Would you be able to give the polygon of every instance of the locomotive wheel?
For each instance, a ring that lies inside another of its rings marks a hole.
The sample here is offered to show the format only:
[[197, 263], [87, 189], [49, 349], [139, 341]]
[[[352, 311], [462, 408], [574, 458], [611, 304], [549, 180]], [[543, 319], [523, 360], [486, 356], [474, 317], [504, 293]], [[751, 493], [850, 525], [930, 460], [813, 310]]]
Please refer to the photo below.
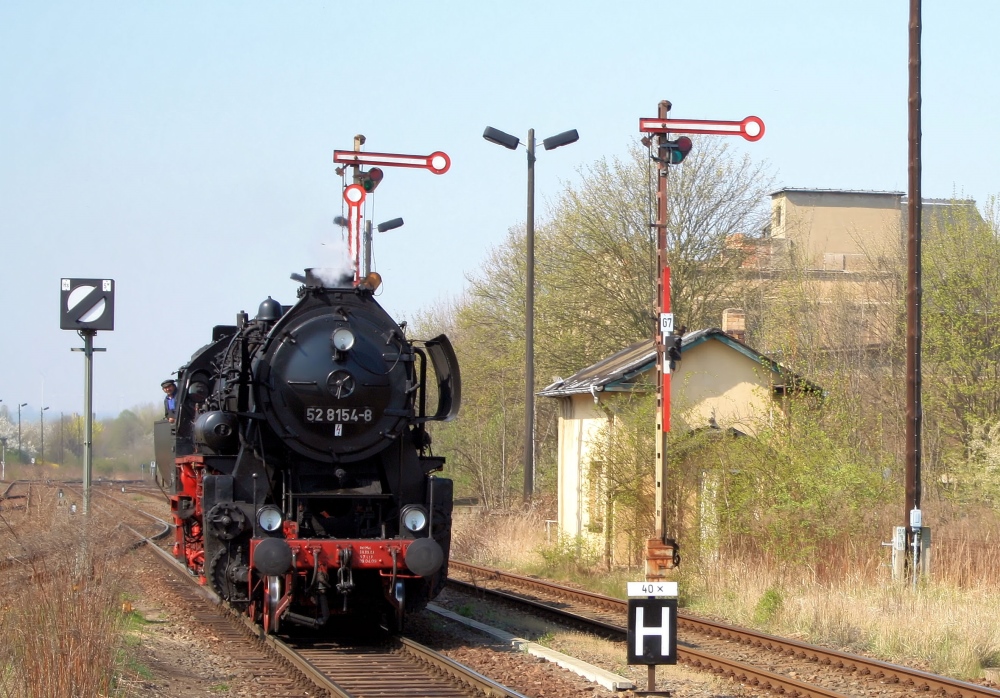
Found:
[[234, 580], [229, 572], [231, 565], [242, 563], [242, 557], [239, 553], [234, 560], [226, 547], [218, 551], [209, 565], [208, 576], [215, 591], [225, 599], [240, 609], [245, 609], [247, 604], [246, 593], [246, 582], [241, 583]]
[[265, 634], [275, 634], [279, 631], [280, 625], [280, 619], [277, 613], [277, 609], [282, 597], [282, 578], [279, 576], [268, 576], [264, 594], [263, 611], [263, 624]]

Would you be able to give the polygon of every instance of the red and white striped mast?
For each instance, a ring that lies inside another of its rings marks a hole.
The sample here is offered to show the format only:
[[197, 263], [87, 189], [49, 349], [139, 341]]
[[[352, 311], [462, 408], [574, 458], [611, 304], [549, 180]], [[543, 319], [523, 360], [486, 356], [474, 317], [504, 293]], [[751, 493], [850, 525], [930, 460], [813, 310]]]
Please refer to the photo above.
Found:
[[666, 100], [659, 102], [657, 118], [639, 118], [639, 132], [655, 135], [657, 140], [657, 216], [655, 226], [657, 233], [658, 286], [656, 301], [656, 309], [659, 325], [655, 338], [658, 357], [657, 394], [658, 398], [655, 487], [655, 537], [647, 541], [646, 562], [646, 580], [653, 581], [665, 579], [667, 571], [675, 567], [680, 561], [678, 542], [667, 536], [666, 501], [666, 436], [670, 429], [671, 361], [679, 360], [681, 336], [676, 333], [673, 315], [671, 311], [670, 276], [667, 241], [668, 205], [668, 168], [670, 164], [680, 164], [692, 146], [690, 139], [685, 137], [668, 140], [668, 134], [738, 135], [749, 141], [756, 141], [763, 137], [765, 129], [764, 122], [756, 116], [749, 116], [740, 121], [684, 120], [666, 118], [672, 104]]

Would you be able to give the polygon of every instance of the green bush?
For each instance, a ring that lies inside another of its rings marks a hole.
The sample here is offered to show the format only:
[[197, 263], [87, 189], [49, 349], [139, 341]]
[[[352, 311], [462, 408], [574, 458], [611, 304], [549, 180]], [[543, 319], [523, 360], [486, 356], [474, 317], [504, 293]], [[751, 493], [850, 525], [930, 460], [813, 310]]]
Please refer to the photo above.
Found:
[[781, 591], [774, 587], [769, 587], [758, 601], [755, 607], [754, 614], [754, 622], [761, 626], [765, 626], [770, 624], [780, 612], [783, 606], [783, 595]]

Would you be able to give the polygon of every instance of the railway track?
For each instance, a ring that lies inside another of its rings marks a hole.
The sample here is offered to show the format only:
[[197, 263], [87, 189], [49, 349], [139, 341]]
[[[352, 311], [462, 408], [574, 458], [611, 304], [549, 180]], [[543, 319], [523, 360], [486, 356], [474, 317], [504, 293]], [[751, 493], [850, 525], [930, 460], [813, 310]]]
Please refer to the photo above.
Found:
[[[154, 542], [151, 537], [135, 531], [138, 537], [153, 544], [145, 546], [165, 570], [164, 578], [171, 590], [191, 612], [197, 622], [205, 626], [233, 652], [234, 658], [253, 667], [268, 695], [293, 696], [331, 695], [340, 698], [360, 698], [380, 696], [434, 696], [442, 698], [490, 697], [520, 698], [524, 696], [426, 647], [406, 638], [383, 638], [379, 641], [361, 644], [350, 640], [342, 641], [280, 638], [266, 635], [244, 615], [231, 610], [210, 590], [200, 585], [172, 555]], [[94, 489], [107, 504], [123, 507], [148, 520], [154, 527], [165, 526], [168, 533], [171, 526], [154, 515], [139, 510], [113, 491]]]
[[[994, 689], [877, 660], [781, 638], [681, 613], [678, 618], [678, 657], [681, 662], [731, 677], [745, 684], [768, 689], [776, 693], [801, 697], [832, 698], [847, 696], [911, 697], [917, 694], [945, 696], [952, 698], [997, 698], [1000, 692]], [[623, 639], [626, 633], [627, 601], [531, 578], [451, 560], [448, 585], [480, 594], [487, 594], [595, 628], [604, 634]]]
[[[683, 663], [729, 677], [744, 684], [788, 695], [833, 698], [841, 696], [874, 696], [892, 698], [919, 694], [975, 698], [1000, 697], [1000, 691], [884, 662], [759, 633], [681, 613], [678, 622], [680, 641], [677, 654]], [[518, 604], [525, 604], [599, 630], [604, 635], [624, 640], [627, 604], [623, 600], [559, 586], [540, 580], [451, 561], [450, 585], [478, 593], [488, 593]], [[397, 645], [375, 648], [333, 644], [271, 647], [262, 658], [248, 660], [254, 667], [279, 666], [324, 666], [353, 684], [335, 690], [309, 679], [313, 696], [317, 690], [333, 695], [370, 695], [372, 675], [378, 677], [375, 684], [386, 689], [384, 677], [412, 671], [397, 663], [406, 659], [426, 668], [430, 661], [404, 641]], [[129, 487], [126, 495], [116, 487], [100, 487], [93, 490], [103, 499], [137, 512], [133, 499], [139, 487]], [[149, 521], [135, 534], [151, 542], [157, 532], [168, 533], [170, 525], [152, 514], [136, 513]], [[232, 615], [247, 628], [214, 632], [221, 638], [234, 631], [269, 647], [275, 638], [259, 638], [260, 630], [245, 621], [245, 617]], [[205, 593], [167, 551], [159, 551], [163, 558], [178, 569], [176, 582], [193, 586], [192, 594]], [[471, 689], [472, 681], [453, 694], [442, 688], [440, 695], [518, 695], [513, 692], [492, 693], [482, 687]], [[434, 678], [460, 671], [445, 658], [431, 673]], [[380, 695], [408, 695], [402, 685]], [[418, 682], [425, 689], [430, 679], [425, 677]], [[285, 687], [291, 696], [302, 689]], [[219, 613], [213, 608], [195, 613]], [[158, 490], [141, 493], [158, 496]], [[73, 489], [64, 484], [68, 496]]]
[[22, 481], [17, 480], [9, 482], [0, 495], [0, 512], [4, 512], [19, 509], [25, 509], [28, 503], [30, 496], [30, 483]]

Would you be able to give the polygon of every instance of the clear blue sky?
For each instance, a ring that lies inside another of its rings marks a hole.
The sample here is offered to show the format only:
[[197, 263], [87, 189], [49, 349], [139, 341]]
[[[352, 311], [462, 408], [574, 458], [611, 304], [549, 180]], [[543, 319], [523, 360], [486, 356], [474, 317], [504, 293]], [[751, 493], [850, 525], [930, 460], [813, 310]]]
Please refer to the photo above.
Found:
[[[577, 127], [580, 142], [538, 156], [536, 187], [540, 218], [558, 190], [596, 159], [624, 154], [642, 116], [655, 116], [658, 100], [671, 99], [675, 118], [739, 119], [754, 113], [768, 125], [763, 141], [733, 144], [772, 165], [779, 186], [906, 190], [907, 1], [846, 0], [816, 3], [769, 0], [666, 3], [542, 2], [176, 2], [3, 0], [0, 6], [0, 287], [4, 316], [0, 341], [0, 400], [67, 412], [82, 412], [83, 366], [79, 336], [58, 328], [59, 280], [64, 277], [114, 278], [117, 285], [116, 330], [98, 334], [96, 346], [109, 350], [95, 358], [95, 409], [103, 415], [160, 398], [159, 383], [209, 339], [212, 325], [231, 323], [240, 309], [252, 313], [268, 294], [287, 304], [295, 299], [290, 273], [321, 263], [321, 243], [340, 235], [330, 220], [343, 211], [331, 151], [351, 148], [354, 133], [364, 133], [371, 151], [450, 154], [453, 168], [441, 177], [422, 170], [389, 170], [374, 198], [374, 222], [402, 216], [406, 226], [376, 237], [376, 267], [386, 280], [381, 302], [401, 320], [462, 291], [464, 282], [511, 227], [524, 223], [526, 155], [489, 144], [480, 137], [487, 124], [524, 138], [531, 127], [539, 138]], [[982, 202], [1000, 190], [995, 129], [998, 87], [1000, 3], [923, 3], [924, 195], [947, 197], [957, 190]]]

